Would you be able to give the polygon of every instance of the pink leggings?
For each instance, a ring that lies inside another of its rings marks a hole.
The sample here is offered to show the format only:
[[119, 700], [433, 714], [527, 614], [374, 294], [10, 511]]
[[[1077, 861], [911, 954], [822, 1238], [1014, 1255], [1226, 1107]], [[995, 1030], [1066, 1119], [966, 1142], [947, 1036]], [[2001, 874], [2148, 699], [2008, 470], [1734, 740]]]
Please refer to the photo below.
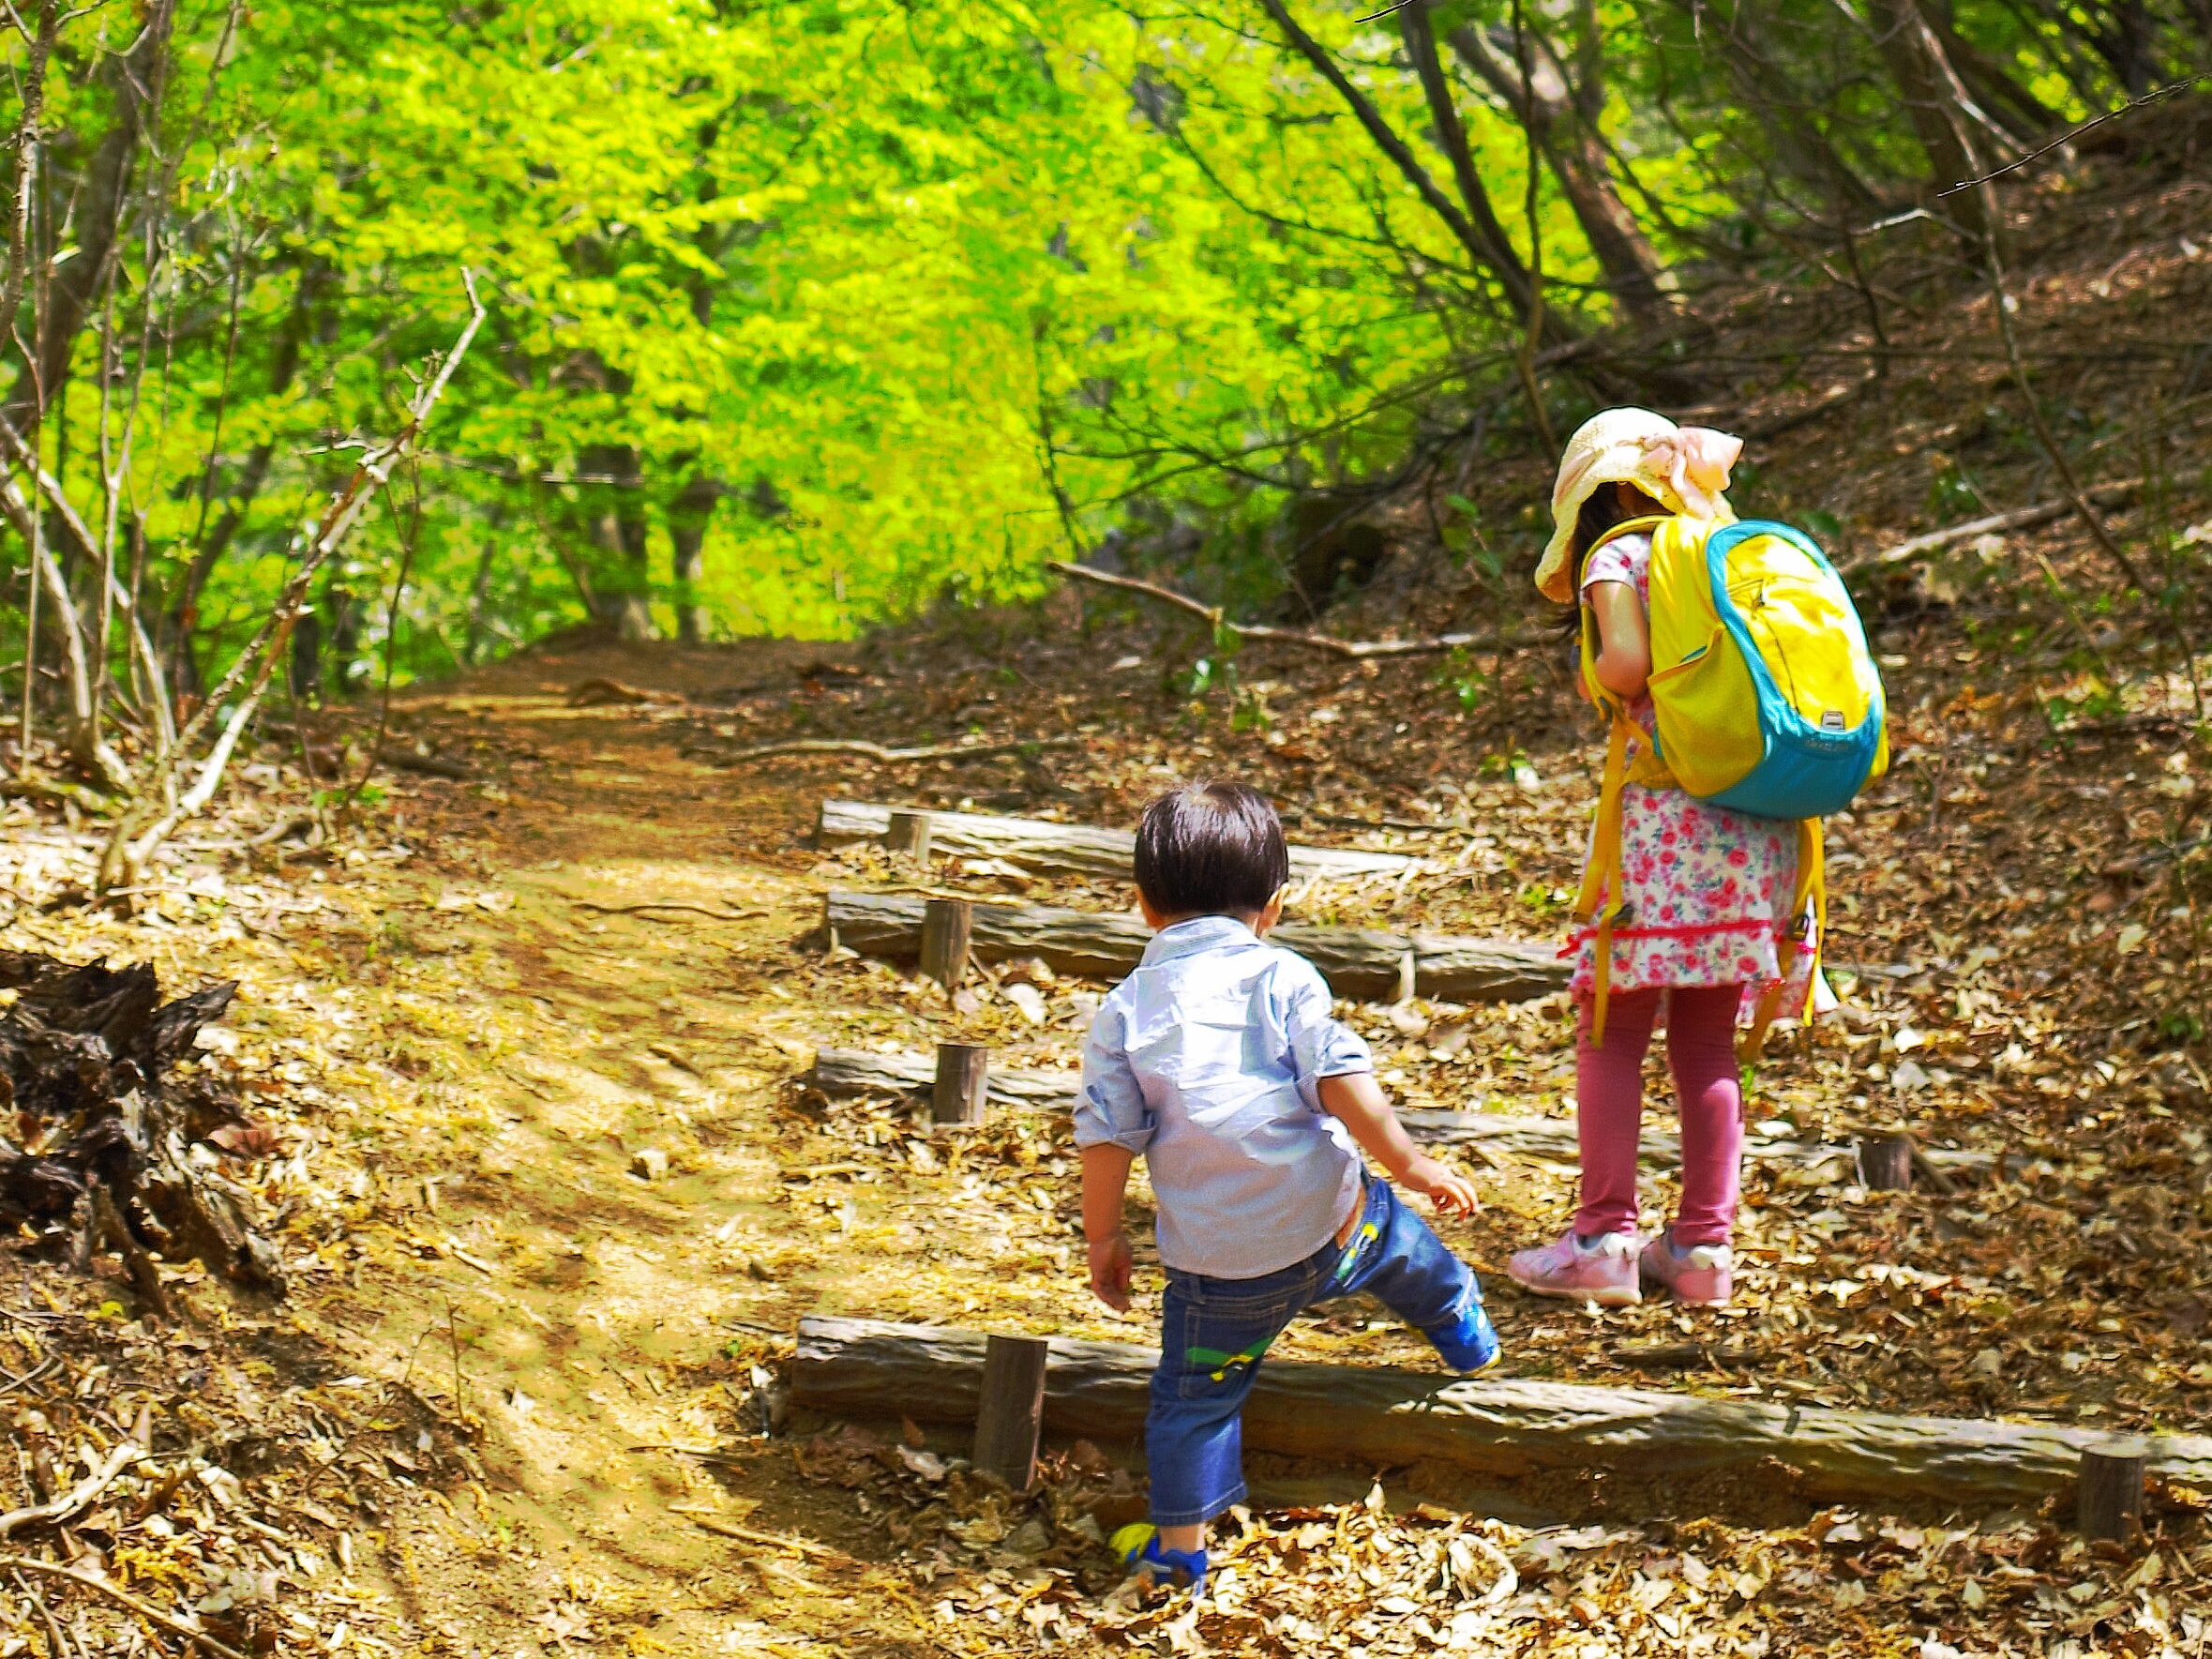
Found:
[[1735, 1048], [1736, 1020], [1744, 988], [1733, 986], [1615, 992], [1610, 997], [1603, 1047], [1593, 1047], [1589, 1039], [1591, 1006], [1586, 1000], [1579, 1010], [1577, 1057], [1581, 1199], [1574, 1229], [1585, 1238], [1634, 1229], [1638, 1217], [1637, 1156], [1642, 1109], [1642, 1064], [1664, 997], [1668, 1003], [1666, 1046], [1679, 1107], [1683, 1191], [1673, 1234], [1681, 1246], [1728, 1244], [1738, 1194], [1742, 1133], [1741, 1090]]

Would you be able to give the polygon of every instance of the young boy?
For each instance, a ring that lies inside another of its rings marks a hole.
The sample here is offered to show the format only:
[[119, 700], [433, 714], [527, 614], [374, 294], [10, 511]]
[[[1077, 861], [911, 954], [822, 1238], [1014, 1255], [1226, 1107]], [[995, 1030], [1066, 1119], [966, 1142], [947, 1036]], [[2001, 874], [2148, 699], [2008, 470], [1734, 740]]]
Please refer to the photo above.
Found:
[[1355, 1142], [1403, 1185], [1453, 1213], [1476, 1208], [1471, 1184], [1414, 1148], [1375, 1080], [1366, 1044], [1332, 1018], [1331, 991], [1308, 961], [1263, 940], [1280, 917], [1289, 864], [1280, 822], [1264, 797], [1239, 782], [1181, 787], [1150, 805], [1136, 840], [1135, 869], [1143, 916], [1155, 934], [1136, 970], [1102, 1004], [1086, 1045], [1082, 1095], [1076, 1110], [1091, 1290], [1112, 1308], [1128, 1309], [1132, 1249], [1121, 1221], [1126, 1183], [1136, 1154], [1144, 1154], [1155, 1196], [1157, 1245], [1165, 1273], [1162, 1350], [1146, 1426], [1154, 1529], [1127, 1529], [1126, 1557], [1149, 1579], [1203, 1587], [1205, 1523], [1246, 1496], [1241, 1463], [1241, 1410], [1266, 1350], [1299, 1312], [1321, 1299], [1369, 1289], [1464, 1373], [1489, 1366], [1499, 1350], [1474, 1275], [1382, 1182], [1365, 1175]]

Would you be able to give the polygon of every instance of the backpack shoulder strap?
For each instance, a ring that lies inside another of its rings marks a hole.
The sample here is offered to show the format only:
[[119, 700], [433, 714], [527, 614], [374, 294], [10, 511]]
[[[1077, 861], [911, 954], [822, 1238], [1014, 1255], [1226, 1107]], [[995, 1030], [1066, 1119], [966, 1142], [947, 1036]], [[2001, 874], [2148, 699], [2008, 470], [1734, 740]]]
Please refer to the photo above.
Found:
[[[1622, 908], [1621, 851], [1623, 788], [1630, 779], [1629, 745], [1643, 735], [1630, 719], [1625, 702], [1599, 684], [1594, 673], [1598, 642], [1594, 610], [1586, 601], [1581, 604], [1581, 674], [1591, 701], [1608, 716], [1608, 747], [1590, 850], [1572, 917], [1577, 928], [1592, 928], [1593, 974], [1591, 1037], [1594, 1046], [1603, 1046], [1608, 1003], [1614, 926]], [[1657, 531], [1671, 520], [1667, 515], [1632, 519], [1610, 528], [1584, 555], [1581, 571], [1587, 573], [1589, 557], [1607, 543], [1627, 535]], [[1655, 757], [1641, 752], [1638, 781], [1661, 782]]]

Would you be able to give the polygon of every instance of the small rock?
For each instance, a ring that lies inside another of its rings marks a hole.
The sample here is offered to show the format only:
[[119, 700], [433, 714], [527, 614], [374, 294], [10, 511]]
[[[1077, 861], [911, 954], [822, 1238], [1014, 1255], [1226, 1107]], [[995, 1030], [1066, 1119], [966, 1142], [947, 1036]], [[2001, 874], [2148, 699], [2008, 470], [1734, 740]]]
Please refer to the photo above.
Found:
[[1043, 1025], [1046, 1017], [1046, 1005], [1043, 993], [1034, 986], [1026, 982], [1018, 982], [1001, 987], [1001, 993], [1021, 1014], [1031, 1026]]
[[666, 1152], [656, 1147], [646, 1147], [634, 1154], [630, 1162], [630, 1171], [647, 1182], [656, 1182], [666, 1178], [670, 1170], [670, 1160]]

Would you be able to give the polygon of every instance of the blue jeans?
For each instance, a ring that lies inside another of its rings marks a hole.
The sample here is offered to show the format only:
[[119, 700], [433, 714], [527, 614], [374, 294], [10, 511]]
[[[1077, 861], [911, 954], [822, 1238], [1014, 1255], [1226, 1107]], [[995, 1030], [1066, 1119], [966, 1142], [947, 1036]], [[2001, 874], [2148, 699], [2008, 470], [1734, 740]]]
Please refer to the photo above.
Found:
[[1167, 1269], [1163, 1312], [1162, 1355], [1151, 1384], [1146, 1433], [1152, 1521], [1161, 1527], [1207, 1521], [1247, 1496], [1241, 1467], [1241, 1410], [1266, 1350], [1294, 1317], [1317, 1302], [1362, 1290], [1372, 1291], [1391, 1311], [1422, 1333], [1452, 1330], [1482, 1294], [1475, 1276], [1397, 1197], [1388, 1182], [1370, 1178], [1352, 1238], [1341, 1247], [1332, 1239], [1300, 1263], [1253, 1279], [1218, 1279]]

